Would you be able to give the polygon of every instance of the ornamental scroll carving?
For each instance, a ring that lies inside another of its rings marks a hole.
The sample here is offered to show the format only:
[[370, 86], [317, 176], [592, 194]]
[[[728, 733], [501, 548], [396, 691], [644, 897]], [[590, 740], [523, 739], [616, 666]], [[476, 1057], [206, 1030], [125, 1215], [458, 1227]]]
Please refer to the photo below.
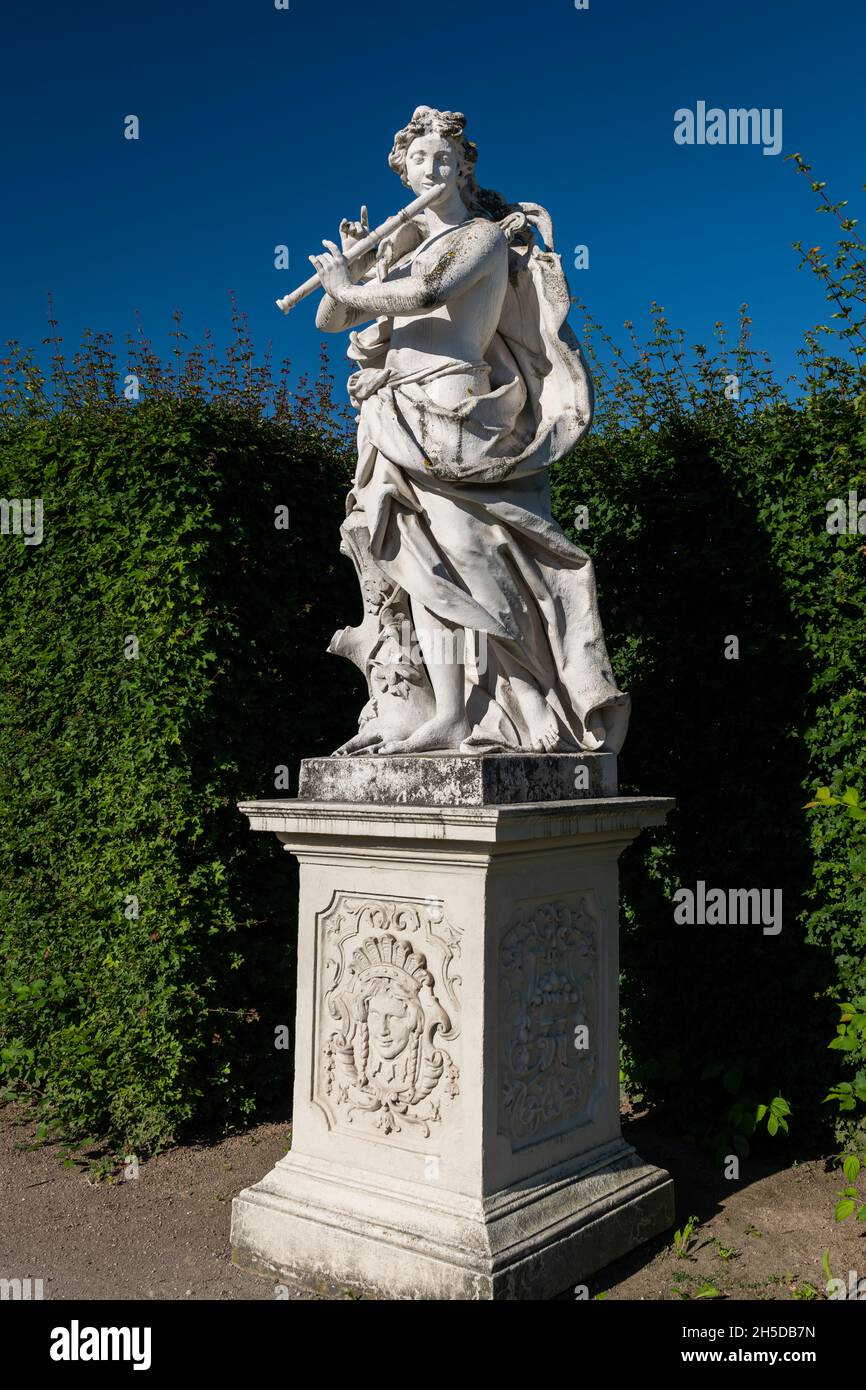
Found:
[[459, 1093], [459, 1071], [454, 1052], [460, 1030], [459, 977], [454, 968], [460, 954], [460, 933], [446, 921], [441, 900], [361, 896], [337, 892], [329, 908], [319, 916], [319, 1015], [315, 1096], [333, 1129], [413, 1148], [429, 1137]]
[[521, 905], [516, 911], [502, 939], [500, 950], [500, 1056], [499, 1131], [511, 1138], [513, 1149], [544, 1141], [590, 1120], [599, 1070], [599, 1039], [598, 917], [592, 894], [580, 895], [575, 906], [559, 901]]

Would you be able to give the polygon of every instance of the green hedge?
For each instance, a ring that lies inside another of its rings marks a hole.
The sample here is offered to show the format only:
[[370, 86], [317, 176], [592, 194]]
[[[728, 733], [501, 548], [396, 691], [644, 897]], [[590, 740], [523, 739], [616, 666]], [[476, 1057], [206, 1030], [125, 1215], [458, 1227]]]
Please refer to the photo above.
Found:
[[[664, 374], [667, 394], [650, 419], [635, 424], [620, 400], [602, 397], [601, 427], [555, 472], [554, 495], [559, 518], [596, 561], [603, 619], [618, 683], [634, 697], [633, 724], [620, 761], [623, 791], [676, 796], [677, 806], [666, 828], [641, 839], [624, 857], [623, 1028], [629, 1086], [675, 1107], [686, 1130], [746, 1149], [755, 1109], [780, 1091], [793, 1105], [800, 1134], [817, 1121], [828, 1085], [839, 1077], [839, 1053], [828, 1053], [841, 1001], [866, 992], [866, 880], [853, 862], [855, 826], [843, 818], [816, 817], [804, 808], [818, 785], [866, 787], [866, 569], [863, 536], [827, 533], [827, 501], [857, 488], [866, 498], [866, 398], [826, 386], [791, 403], [771, 389], [758, 390], [750, 406], [723, 398], [724, 372], [692, 376], [693, 392], [683, 392]], [[764, 936], [757, 926], [687, 926], [674, 923], [672, 893], [701, 879], [710, 887], [782, 888], [785, 921], [780, 936]], [[576, 531], [572, 524], [576, 505], [588, 505], [590, 528]], [[725, 638], [739, 637], [739, 660], [724, 659]], [[855, 1070], [866, 1064], [863, 1047], [848, 1058]]]
[[[354, 617], [358, 602], [352, 568], [337, 550], [346, 466], [334, 435], [203, 402], [157, 399], [148, 404], [104, 403], [7, 424], [0, 441], [3, 496], [44, 498], [44, 541], [28, 548], [12, 534], [0, 538], [3, 623], [0, 632], [0, 943], [5, 963], [0, 1005], [0, 1047], [6, 1080], [39, 1099], [70, 1136], [104, 1135], [143, 1152], [194, 1128], [236, 1121], [287, 1090], [291, 1054], [274, 1047], [275, 1025], [293, 1022], [291, 939], [297, 899], [292, 860], [266, 837], [251, 835], [235, 804], [242, 798], [275, 795], [275, 767], [288, 765], [294, 795], [300, 757], [329, 751], [352, 731], [352, 669], [324, 652], [334, 628]], [[275, 527], [275, 507], [289, 506], [289, 530]], [[124, 655], [129, 635], [139, 640], [137, 660]]]

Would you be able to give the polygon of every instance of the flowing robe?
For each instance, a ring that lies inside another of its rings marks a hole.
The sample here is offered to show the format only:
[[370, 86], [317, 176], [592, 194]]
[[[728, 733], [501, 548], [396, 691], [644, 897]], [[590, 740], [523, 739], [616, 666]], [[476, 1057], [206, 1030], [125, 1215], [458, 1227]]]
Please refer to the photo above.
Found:
[[[471, 729], [461, 752], [524, 750], [620, 750], [627, 728], [630, 698], [616, 689], [599, 616], [592, 562], [552, 520], [546, 468], [567, 453], [591, 425], [591, 380], [577, 341], [565, 321], [570, 300], [559, 256], [531, 243], [511, 246], [509, 282], [498, 327], [481, 363], [454, 361], [402, 375], [386, 364], [391, 324], [387, 317], [350, 336], [349, 356], [360, 365], [349, 381], [350, 398], [358, 409], [358, 464], [346, 511], [363, 510], [372, 556], [385, 574], [444, 623], [474, 635], [467, 647], [467, 711]], [[430, 382], [474, 367], [485, 388], [449, 409], [430, 398]], [[541, 226], [550, 246], [549, 219], [542, 209], [524, 204], [501, 225], [509, 233], [529, 220]]]

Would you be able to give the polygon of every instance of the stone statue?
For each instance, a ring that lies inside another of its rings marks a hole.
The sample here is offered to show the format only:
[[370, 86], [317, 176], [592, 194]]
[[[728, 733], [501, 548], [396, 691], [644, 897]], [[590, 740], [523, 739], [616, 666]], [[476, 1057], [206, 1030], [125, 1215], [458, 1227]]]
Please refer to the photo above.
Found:
[[546, 211], [534, 203], [510, 204], [475, 182], [476, 146], [464, 135], [464, 115], [421, 106], [395, 138], [389, 164], [416, 196], [432, 196], [423, 211], [353, 259], [351, 252], [368, 236], [367, 216], [340, 224], [341, 248], [326, 240], [326, 252], [310, 258], [325, 292], [315, 322], [325, 332], [349, 331], [348, 355], [359, 367], [349, 379], [349, 397], [358, 411], [358, 462], [340, 546], [355, 562], [365, 604], [365, 620], [336, 634], [329, 649], [354, 661], [367, 678], [369, 695], [356, 735], [336, 751], [343, 754], [619, 751], [628, 723], [629, 700], [614, 684], [600, 622], [592, 563], [551, 518], [547, 467], [571, 450], [591, 425], [592, 379], [566, 318], [571, 301]]
[[551, 518], [547, 467], [573, 449], [592, 422], [591, 378], [566, 320], [570, 300], [547, 213], [534, 203], [508, 204], [475, 181], [476, 152], [460, 114], [420, 106], [395, 139], [389, 163], [413, 192], [409, 206], [371, 230], [364, 209], [313, 262], [316, 275], [278, 302], [283, 311], [324, 288], [316, 319], [322, 330], [350, 332], [350, 395], [358, 418], [358, 463], [340, 534], [362, 585], [364, 620], [335, 634], [329, 648], [357, 664], [369, 686], [356, 735], [334, 757], [303, 760], [298, 796], [241, 804], [255, 831], [271, 831], [299, 862], [298, 985], [292, 1149], [233, 1203], [232, 1248], [239, 1265], [305, 1281], [328, 1280], [389, 1299], [550, 1299], [669, 1226], [675, 1215], [670, 1174], [642, 1161], [621, 1137], [618, 1065], [618, 855], [645, 827], [661, 825], [673, 804], [668, 798], [617, 795], [616, 755], [625, 735], [630, 703], [613, 682], [599, 617], [591, 562]]

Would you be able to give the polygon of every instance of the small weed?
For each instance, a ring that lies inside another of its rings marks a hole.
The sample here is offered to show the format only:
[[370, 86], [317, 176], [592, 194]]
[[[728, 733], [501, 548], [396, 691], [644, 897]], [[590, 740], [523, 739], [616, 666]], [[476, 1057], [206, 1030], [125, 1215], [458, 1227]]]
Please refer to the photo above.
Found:
[[700, 1223], [698, 1216], [690, 1216], [682, 1229], [675, 1230], [674, 1239], [674, 1248], [678, 1258], [686, 1258], [693, 1243], [693, 1237]]

